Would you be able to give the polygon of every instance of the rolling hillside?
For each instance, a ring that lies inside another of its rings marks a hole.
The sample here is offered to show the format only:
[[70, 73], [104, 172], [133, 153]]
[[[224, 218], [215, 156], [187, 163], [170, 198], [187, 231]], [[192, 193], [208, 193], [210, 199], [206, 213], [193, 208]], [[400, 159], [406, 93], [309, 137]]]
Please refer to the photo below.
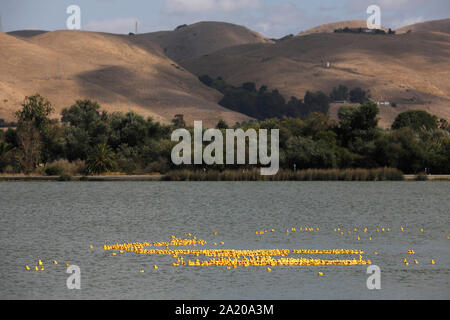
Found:
[[[10, 121], [25, 96], [38, 92], [50, 99], [57, 109], [57, 117], [62, 108], [69, 106], [78, 98], [89, 98], [97, 101], [108, 111], [134, 111], [167, 123], [178, 113], [184, 114], [188, 122], [201, 119], [213, 126], [221, 117], [229, 123], [250, 119], [246, 116], [223, 108], [216, 103], [223, 97], [219, 92], [203, 85], [196, 77], [202, 75], [221, 76], [228, 82], [237, 86], [249, 81], [279, 89], [287, 100], [293, 95], [302, 98], [307, 90], [321, 90], [328, 93], [341, 83], [350, 88], [358, 86], [369, 91], [374, 101], [396, 102], [397, 106], [381, 105], [381, 125], [389, 126], [397, 114], [408, 109], [423, 109], [450, 120], [450, 18], [413, 25], [399, 29], [397, 35], [335, 34], [333, 29], [347, 27], [364, 27], [366, 22], [357, 20], [338, 22], [316, 27], [284, 41], [274, 42], [244, 27], [222, 22], [202, 22], [178, 28], [174, 31], [164, 31], [133, 36], [77, 31], [61, 31], [49, 32], [24, 30], [0, 35], [0, 117]], [[335, 116], [339, 105], [333, 104], [329, 114]]]
[[[346, 27], [351, 28], [367, 28], [367, 21], [363, 20], [346, 20], [348, 21], [343, 21], [326, 24], [320, 25], [304, 31], [300, 32], [297, 36], [303, 36], [318, 33], [334, 33], [334, 30], [338, 29], [342, 29]], [[386, 30], [388, 29], [382, 27], [381, 29]]]
[[[278, 88], [287, 100], [291, 96], [303, 97], [307, 90], [321, 90], [327, 93], [340, 84], [344, 84], [351, 88], [358, 86], [370, 91], [374, 100], [396, 102], [398, 107], [381, 106], [381, 125], [387, 126], [391, 124], [397, 114], [408, 109], [423, 109], [450, 120], [450, 35], [441, 33], [414, 33], [393, 35], [315, 33], [296, 37], [274, 44], [254, 44], [230, 47], [202, 57], [184, 61], [183, 66], [198, 75], [208, 74], [213, 77], [222, 76], [227, 82], [238, 85], [248, 81], [254, 82], [259, 86], [264, 84], [272, 88]], [[336, 114], [332, 107], [331, 113]], [[330, 68], [325, 66], [330, 62]]]
[[54, 31], [23, 38], [23, 34], [19, 33], [14, 36], [0, 32], [0, 118], [12, 120], [14, 111], [18, 109], [24, 97], [38, 92], [49, 99], [56, 108], [55, 117], [59, 116], [60, 111], [74, 103], [75, 99], [86, 98], [96, 100], [108, 111], [125, 111], [133, 110], [145, 116], [151, 116], [157, 121], [169, 122], [175, 114], [182, 113], [188, 122], [201, 119], [210, 125], [216, 124], [218, 119], [222, 118], [231, 123], [248, 119], [248, 117], [223, 108], [216, 103], [220, 98], [220, 94], [200, 83], [196, 77], [165, 56], [157, 44], [127, 36], [77, 31]]
[[450, 19], [443, 19], [441, 20], [436, 20], [419, 23], [403, 27], [398, 29], [396, 33], [405, 33], [409, 31], [410, 30], [413, 32], [435, 32], [450, 33]]
[[245, 44], [258, 43], [272, 43], [272, 41], [267, 39], [260, 34], [250, 30], [242, 26], [221, 22], [201, 22], [186, 26], [182, 26], [174, 31], [164, 31], [137, 35], [137, 38], [157, 43], [168, 57], [178, 62], [183, 60], [202, 56], [224, 48]]

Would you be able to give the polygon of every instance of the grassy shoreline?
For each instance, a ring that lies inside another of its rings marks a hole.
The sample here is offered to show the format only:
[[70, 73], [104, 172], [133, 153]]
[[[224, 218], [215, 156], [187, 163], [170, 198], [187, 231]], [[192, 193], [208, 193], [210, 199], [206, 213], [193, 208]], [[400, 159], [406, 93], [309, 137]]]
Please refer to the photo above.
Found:
[[275, 176], [260, 176], [260, 169], [240, 170], [225, 170], [221, 171], [213, 170], [206, 171], [178, 170], [171, 171], [164, 175], [159, 174], [133, 175], [117, 174], [93, 175], [89, 176], [79, 175], [70, 176], [66, 175], [59, 176], [31, 175], [18, 174], [14, 175], [10, 175], [0, 174], [0, 182], [15, 181], [45, 181], [49, 182], [54, 181], [103, 181], [107, 182], [122, 181], [450, 181], [450, 175], [426, 175], [421, 174], [417, 175], [412, 174], [404, 175], [401, 171], [391, 168], [379, 168], [375, 169], [314, 169], [300, 170], [295, 172], [291, 170], [281, 169]]

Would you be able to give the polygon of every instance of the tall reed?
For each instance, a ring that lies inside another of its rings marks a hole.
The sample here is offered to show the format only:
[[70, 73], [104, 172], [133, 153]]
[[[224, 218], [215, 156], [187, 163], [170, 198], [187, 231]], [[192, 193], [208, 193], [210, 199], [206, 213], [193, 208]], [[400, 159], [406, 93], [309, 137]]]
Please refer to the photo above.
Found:
[[280, 169], [276, 175], [268, 176], [264, 176], [260, 175], [260, 169], [254, 168], [250, 169], [224, 170], [222, 171], [214, 170], [186, 170], [188, 169], [169, 171], [163, 178], [163, 180], [170, 181], [397, 181], [404, 180], [404, 174], [399, 170], [394, 168], [356, 169], [310, 169], [294, 171], [285, 169]]

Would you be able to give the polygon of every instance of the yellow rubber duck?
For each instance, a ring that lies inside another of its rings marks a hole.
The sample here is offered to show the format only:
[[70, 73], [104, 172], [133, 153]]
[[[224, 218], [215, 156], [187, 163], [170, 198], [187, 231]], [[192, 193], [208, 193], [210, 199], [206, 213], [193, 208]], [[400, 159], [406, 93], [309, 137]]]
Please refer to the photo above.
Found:
[[37, 271], [39, 270], [38, 266], [35, 266], [34, 270]]
[[268, 267], [267, 270], [267, 272], [271, 272], [271, 268]]
[[414, 263], [415, 264], [416, 264], [417, 266], [418, 262], [415, 258]]
[[158, 269], [158, 266], [156, 265], [155, 264], [153, 268], [156, 270]]
[[321, 272], [318, 272], [318, 275], [319, 277], [325, 275]]
[[57, 265], [58, 263], [55, 259], [53, 262], [54, 265]]
[[44, 266], [41, 266], [40, 270], [42, 271], [46, 270], [44, 268]]
[[93, 249], [93, 246], [91, 245], [88, 247], [91, 249]]
[[38, 265], [41, 266], [44, 264], [42, 262], [39, 258], [38, 263]]
[[434, 265], [435, 263], [436, 262], [432, 259], [430, 262], [430, 264]]
[[25, 267], [26, 270], [30, 270], [29, 266], [27, 264]]

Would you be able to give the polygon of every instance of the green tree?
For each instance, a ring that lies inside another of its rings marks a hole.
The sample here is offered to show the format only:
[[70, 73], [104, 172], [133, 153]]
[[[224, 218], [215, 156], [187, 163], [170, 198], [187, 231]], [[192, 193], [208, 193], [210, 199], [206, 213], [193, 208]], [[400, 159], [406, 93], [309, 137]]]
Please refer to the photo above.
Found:
[[100, 144], [95, 146], [89, 155], [86, 162], [86, 169], [89, 174], [99, 174], [111, 171], [115, 168], [116, 164], [114, 159], [115, 157], [114, 153], [108, 145], [104, 144]]
[[325, 141], [315, 141], [309, 137], [292, 137], [287, 141], [286, 154], [286, 162], [291, 168], [295, 163], [298, 169], [317, 168], [331, 168], [336, 167], [337, 161], [335, 153]]
[[[358, 107], [341, 107], [338, 112], [339, 124], [337, 131], [341, 140], [342, 144], [346, 147], [352, 146], [352, 144], [361, 145], [361, 143], [365, 143], [376, 139], [379, 133], [378, 124], [378, 119], [379, 107], [374, 103], [369, 101], [362, 104]], [[358, 152], [358, 148], [350, 149], [353, 152]]]
[[229, 127], [227, 123], [222, 119], [221, 118], [216, 126], [217, 129], [228, 129]]
[[186, 123], [184, 119], [184, 115], [182, 114], [176, 114], [172, 120], [172, 125], [176, 128], [186, 128]]
[[339, 85], [339, 87], [334, 87], [331, 94], [330, 95], [330, 99], [333, 101], [343, 101], [347, 100], [349, 96], [349, 92], [348, 88], [344, 85]]
[[64, 125], [65, 147], [65, 151], [66, 157], [70, 160], [80, 159], [85, 160], [90, 149], [99, 144], [106, 144], [112, 135], [108, 121], [109, 118], [107, 112], [100, 112], [100, 105], [96, 102], [89, 100], [78, 100], [71, 107], [63, 109], [61, 121]]
[[22, 105], [22, 109], [17, 111], [15, 114], [17, 121], [17, 133], [19, 149], [19, 158], [24, 171], [28, 173], [32, 171], [37, 167], [41, 160], [41, 154], [45, 146], [42, 141], [50, 142], [50, 133], [51, 121], [49, 117], [53, 110], [53, 108], [50, 102], [38, 94], [32, 96], [26, 97]]
[[349, 97], [351, 102], [356, 103], [363, 103], [369, 100], [367, 96], [367, 92], [362, 89], [358, 87], [353, 89], [349, 92]]
[[382, 166], [397, 168], [401, 170], [405, 173], [414, 173], [421, 172], [425, 166], [425, 148], [424, 144], [420, 139], [417, 133], [410, 128], [404, 128], [385, 133], [375, 142], [376, 148], [374, 155], [374, 157], [379, 165]]
[[438, 119], [436, 116], [432, 115], [425, 111], [421, 110], [409, 110], [399, 114], [394, 121], [392, 125], [392, 129], [396, 130], [404, 127], [408, 127], [416, 131], [421, 129], [434, 130], [438, 128]]
[[119, 145], [126, 144], [132, 147], [135, 147], [143, 144], [148, 134], [148, 130], [147, 123], [143, 117], [133, 112], [129, 112], [124, 115], [120, 113], [115, 113], [111, 115], [109, 121], [112, 132], [112, 134], [109, 139], [109, 145], [116, 149]]

